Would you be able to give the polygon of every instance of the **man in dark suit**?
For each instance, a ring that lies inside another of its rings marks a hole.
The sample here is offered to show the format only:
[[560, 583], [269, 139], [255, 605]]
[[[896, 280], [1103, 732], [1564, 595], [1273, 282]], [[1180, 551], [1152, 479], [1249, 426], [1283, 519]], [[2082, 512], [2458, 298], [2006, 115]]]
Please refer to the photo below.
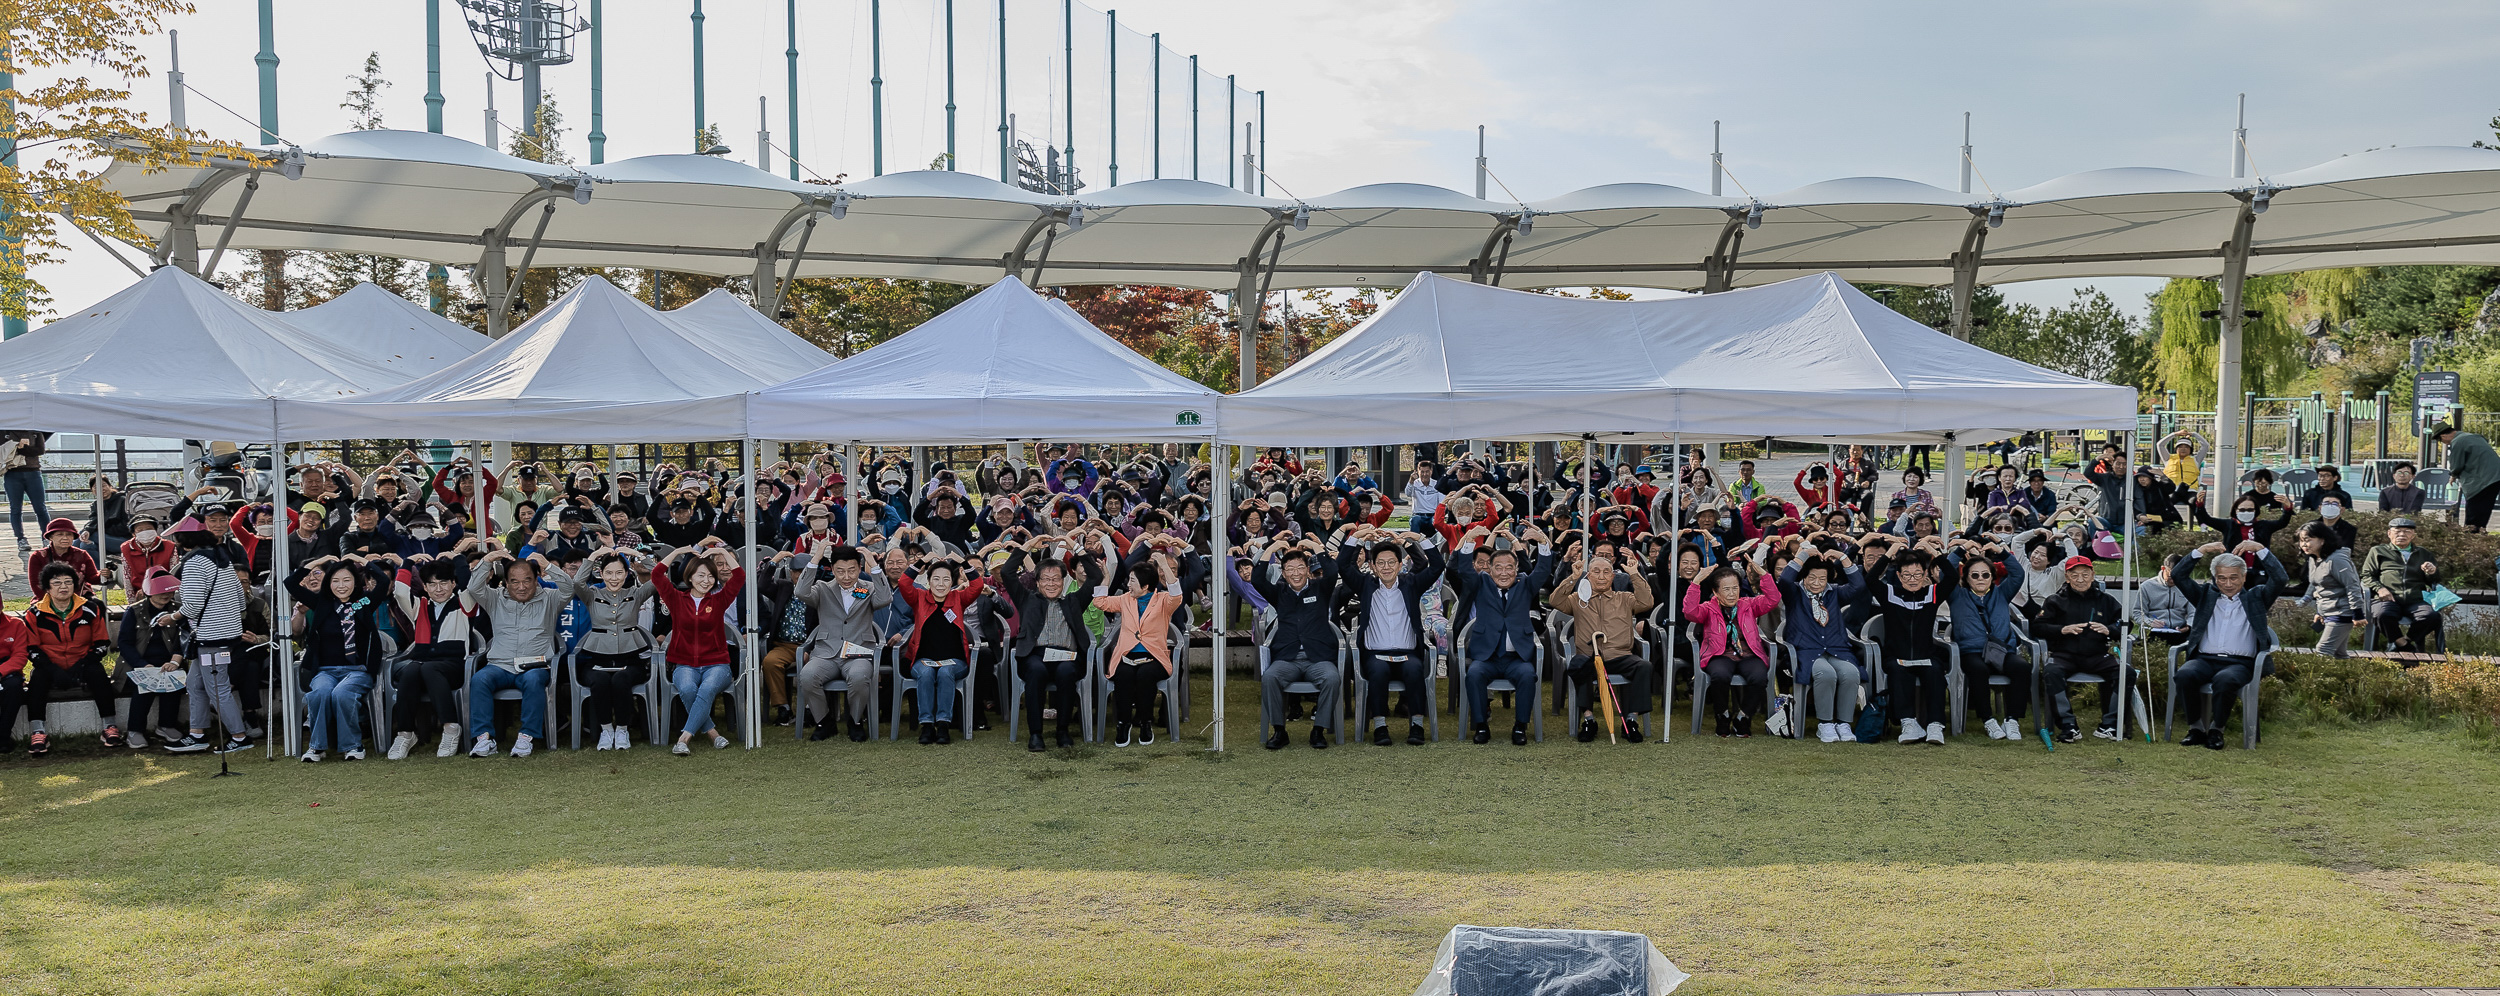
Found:
[[[2255, 657], [2273, 642], [2265, 619], [2277, 594], [2287, 583], [2287, 576], [2266, 546], [2245, 540], [2231, 553], [2218, 540], [2192, 551], [2187, 562], [2171, 572], [2173, 586], [2195, 609], [2186, 645], [2191, 654], [2172, 680], [2189, 703], [2190, 729], [2181, 744], [2222, 750], [2224, 720], [2242, 688], [2259, 678]], [[2195, 560], [2211, 556], [2211, 582], [2200, 582], [2190, 576]], [[2253, 561], [2264, 576], [2256, 584], [2249, 583], [2249, 564]], [[2210, 682], [2212, 689], [2211, 701], [2200, 704], [2201, 691]]]
[[1273, 726], [1264, 746], [1274, 751], [1290, 744], [1284, 721], [1286, 714], [1285, 687], [1295, 682], [1308, 681], [1320, 689], [1308, 741], [1314, 749], [1328, 748], [1326, 728], [1342, 720], [1342, 676], [1337, 661], [1339, 645], [1330, 616], [1336, 593], [1336, 578], [1318, 540], [1280, 541], [1256, 557], [1250, 582], [1276, 613], [1268, 644], [1268, 662], [1261, 676], [1264, 712]]
[[[1426, 743], [1427, 682], [1431, 681], [1431, 650], [1424, 637], [1419, 598], [1437, 583], [1444, 568], [1433, 534], [1399, 533], [1373, 527], [1359, 530], [1341, 547], [1339, 569], [1346, 582], [1352, 610], [1352, 631], [1361, 654], [1359, 664], [1368, 686], [1365, 707], [1373, 745], [1388, 746], [1392, 743], [1388, 725], [1388, 686], [1393, 680], [1405, 684], [1400, 709], [1410, 720], [1406, 742], [1414, 746]], [[1409, 569], [1409, 542], [1415, 545], [1413, 569]]]
[[[1062, 558], [1074, 545], [1064, 537], [1040, 536], [1019, 547], [1011, 545], [1001, 581], [1016, 609], [1015, 661], [1023, 682], [1029, 752], [1045, 751], [1042, 728], [1045, 690], [1052, 692], [1047, 702], [1056, 710], [1058, 746], [1067, 747], [1074, 743], [1069, 721], [1076, 711], [1075, 698], [1084, 675], [1084, 658], [1091, 639], [1083, 615], [1092, 604], [1092, 590], [1101, 583], [1102, 567], [1087, 557], [1073, 558], [1074, 573], [1082, 577], [1078, 584], [1070, 584], [1071, 562]], [[1028, 589], [1023, 572], [1029, 558], [1038, 558]]]
[[[1472, 606], [1464, 689], [1473, 722], [1472, 740], [1479, 744], [1489, 743], [1489, 683], [1508, 679], [1516, 689], [1513, 744], [1526, 745], [1529, 719], [1536, 704], [1538, 676], [1530, 659], [1537, 639], [1530, 613], [1539, 594], [1548, 586], [1553, 568], [1553, 551], [1546, 533], [1535, 527], [1526, 528], [1511, 547], [1507, 537], [1495, 543], [1487, 571], [1478, 574], [1471, 559], [1477, 544], [1492, 533], [1480, 525], [1464, 535], [1450, 562], [1452, 572], [1465, 581], [1463, 599]], [[1535, 545], [1535, 565], [1523, 575], [1521, 564], [1527, 543]]]

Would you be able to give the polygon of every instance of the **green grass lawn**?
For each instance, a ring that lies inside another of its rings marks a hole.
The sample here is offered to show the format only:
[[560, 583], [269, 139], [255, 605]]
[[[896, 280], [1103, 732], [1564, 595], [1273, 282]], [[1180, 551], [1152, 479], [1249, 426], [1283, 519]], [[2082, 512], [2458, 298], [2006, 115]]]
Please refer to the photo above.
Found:
[[1670, 745], [1439, 745], [1266, 752], [1250, 743], [1256, 700], [1246, 682], [1233, 686], [1235, 752], [1209, 755], [1199, 743], [1027, 753], [996, 732], [954, 747], [773, 741], [762, 751], [543, 754], [534, 759], [241, 763], [242, 777], [213, 781], [214, 758], [121, 755], [69, 744], [43, 762], [0, 756], [0, 993], [1406, 993], [1420, 979], [1441, 934], [1456, 922], [1615, 928], [1644, 932], [1694, 977], [1688, 992], [1768, 994], [2155, 985], [2500, 985], [2500, 775], [2492, 752], [2449, 727], [2274, 728], [2258, 753], [2091, 741], [2057, 750], [1971, 738], [1940, 748], [1678, 738]]

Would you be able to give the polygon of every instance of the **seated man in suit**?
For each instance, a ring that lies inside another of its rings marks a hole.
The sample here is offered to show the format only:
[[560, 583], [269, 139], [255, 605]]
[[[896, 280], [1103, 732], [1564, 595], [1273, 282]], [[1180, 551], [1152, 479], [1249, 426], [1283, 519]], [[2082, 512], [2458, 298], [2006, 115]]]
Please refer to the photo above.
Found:
[[851, 740], [864, 743], [874, 732], [868, 726], [877, 680], [876, 652], [885, 635], [876, 618], [878, 612], [894, 603], [893, 589], [880, 564], [867, 558], [858, 547], [839, 545], [836, 537], [813, 539], [809, 557], [795, 582], [794, 597], [813, 608], [816, 620], [804, 646], [806, 662], [797, 676], [802, 708], [800, 723], [812, 712], [816, 724], [810, 739], [819, 741], [831, 738], [841, 729], [840, 717], [831, 710], [825, 686], [836, 679], [847, 682]]
[[1476, 744], [1489, 744], [1489, 683], [1506, 679], [1514, 685], [1516, 714], [1511, 740], [1516, 745], [1527, 744], [1530, 714], [1536, 706], [1537, 676], [1531, 659], [1537, 638], [1530, 615], [1539, 594], [1547, 588], [1553, 567], [1553, 548], [1543, 530], [1528, 526], [1516, 542], [1536, 545], [1534, 568], [1522, 574], [1523, 548], [1497, 541], [1485, 572], [1475, 570], [1472, 558], [1478, 543], [1492, 534], [1481, 525], [1466, 533], [1450, 562], [1451, 569], [1464, 583], [1460, 601], [1469, 604], [1472, 629], [1468, 635], [1465, 692], [1473, 723], [1472, 738]]
[[1251, 583], [1274, 610], [1276, 619], [1268, 644], [1269, 660], [1261, 679], [1265, 712], [1273, 727], [1263, 746], [1272, 751], [1287, 746], [1285, 687], [1295, 682], [1309, 681], [1320, 689], [1308, 741], [1314, 749], [1329, 747], [1326, 728], [1342, 715], [1342, 674], [1337, 664], [1338, 640], [1330, 618], [1336, 591], [1336, 579], [1317, 539], [1289, 540], [1280, 538], [1264, 550], [1251, 574]]
[[[1065, 537], [1037, 536], [1021, 546], [1012, 546], [1001, 575], [1006, 593], [1016, 609], [1015, 661], [1023, 682], [1029, 752], [1045, 751], [1043, 731], [1045, 691], [1057, 722], [1056, 744], [1063, 748], [1075, 744], [1069, 722], [1076, 711], [1076, 696], [1085, 672], [1084, 658], [1092, 639], [1083, 619], [1103, 570], [1096, 560], [1074, 555], [1074, 543]], [[1028, 588], [1024, 571], [1028, 557], [1037, 558]]]
[[[1359, 664], [1367, 684], [1365, 712], [1370, 718], [1372, 744], [1388, 747], [1392, 742], [1388, 726], [1389, 683], [1402, 682], [1405, 688], [1399, 708], [1410, 720], [1406, 740], [1411, 746], [1426, 743], [1427, 683], [1432, 680], [1431, 648], [1424, 636], [1420, 597], [1437, 583], [1445, 566], [1436, 549], [1437, 535], [1393, 532], [1375, 527], [1359, 527], [1342, 546], [1339, 567], [1354, 611], [1352, 631], [1361, 654]], [[1409, 543], [1416, 545], [1410, 570]]]
[[[2223, 725], [2242, 688], [2258, 679], [2255, 657], [2271, 642], [2265, 619], [2277, 592], [2287, 583], [2286, 575], [2267, 547], [2245, 540], [2230, 554], [2219, 540], [2199, 548], [2172, 572], [2172, 585], [2195, 609], [2187, 644], [2191, 655], [2172, 679], [2189, 704], [2190, 728], [2181, 745], [2223, 750]], [[2196, 560], [2211, 556], [2211, 582], [2199, 582], [2190, 575]], [[2250, 585], [2248, 575], [2251, 560], [2262, 570], [2263, 580]], [[2211, 683], [2211, 700], [2199, 708], [2202, 688]]]

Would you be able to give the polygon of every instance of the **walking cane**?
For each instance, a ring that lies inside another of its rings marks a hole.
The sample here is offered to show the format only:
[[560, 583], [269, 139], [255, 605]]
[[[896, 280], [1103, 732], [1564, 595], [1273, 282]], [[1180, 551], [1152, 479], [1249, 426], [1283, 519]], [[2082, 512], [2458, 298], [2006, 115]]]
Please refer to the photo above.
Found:
[[1616, 743], [1616, 731], [1619, 709], [1602, 657], [1603, 633], [1594, 633], [1592, 640], [1592, 655], [1601, 706], [1607, 725], [1610, 745]]

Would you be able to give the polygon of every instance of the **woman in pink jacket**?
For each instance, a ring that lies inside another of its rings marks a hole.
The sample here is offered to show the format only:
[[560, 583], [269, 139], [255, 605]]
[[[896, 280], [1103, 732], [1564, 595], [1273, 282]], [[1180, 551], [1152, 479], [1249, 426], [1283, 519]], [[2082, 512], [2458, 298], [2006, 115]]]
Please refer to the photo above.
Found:
[[[1718, 566], [1700, 582], [1687, 589], [1683, 601], [1684, 616], [1698, 626], [1701, 667], [1709, 676], [1709, 688], [1718, 736], [1750, 737], [1753, 717], [1764, 712], [1771, 681], [1766, 642], [1761, 631], [1761, 620], [1778, 610], [1781, 601], [1778, 585], [1766, 583], [1761, 566], [1749, 559], [1737, 559]], [[1745, 701], [1732, 714], [1729, 708], [1733, 678], [1740, 676], [1745, 680]], [[1750, 597], [1743, 596], [1737, 564], [1741, 564], [1761, 593]]]
[[1115, 692], [1110, 716], [1116, 725], [1117, 746], [1154, 743], [1153, 708], [1156, 684], [1173, 674], [1173, 659], [1168, 637], [1171, 620], [1183, 603], [1178, 571], [1168, 555], [1158, 547], [1148, 561], [1127, 566], [1125, 591], [1113, 595], [1111, 585], [1096, 588], [1095, 606], [1116, 622], [1117, 635], [1108, 645], [1105, 657], [1106, 672]]

